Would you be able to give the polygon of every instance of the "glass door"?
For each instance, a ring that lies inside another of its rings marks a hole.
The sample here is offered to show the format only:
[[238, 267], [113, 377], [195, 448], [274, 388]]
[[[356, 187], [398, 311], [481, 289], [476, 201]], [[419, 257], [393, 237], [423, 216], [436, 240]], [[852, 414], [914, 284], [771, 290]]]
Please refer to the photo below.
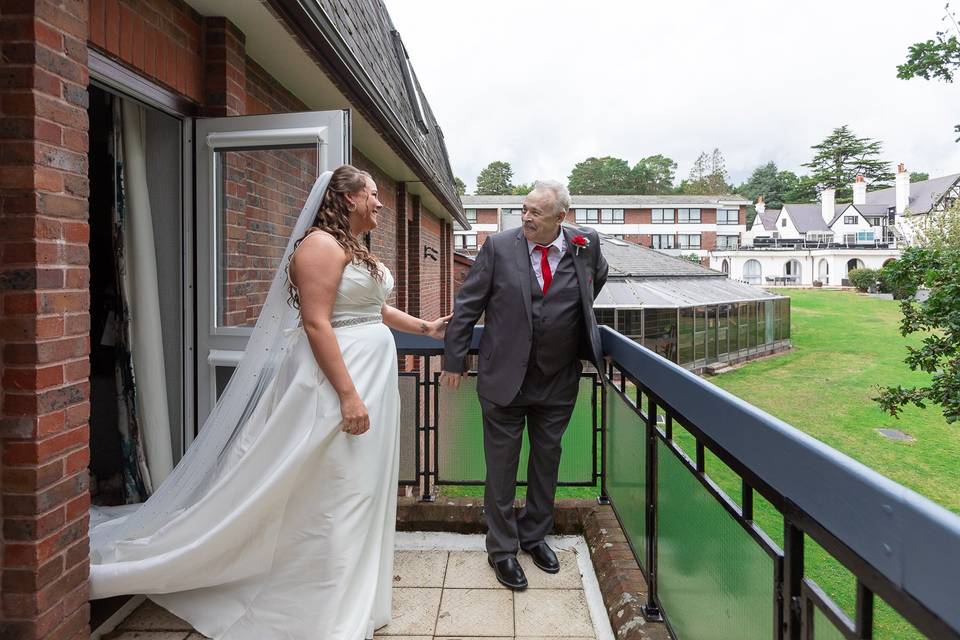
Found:
[[196, 370], [197, 426], [201, 426], [241, 357], [280, 262], [292, 230], [315, 181], [321, 173], [349, 161], [351, 149], [349, 111], [336, 111], [197, 119], [195, 132], [196, 200]]

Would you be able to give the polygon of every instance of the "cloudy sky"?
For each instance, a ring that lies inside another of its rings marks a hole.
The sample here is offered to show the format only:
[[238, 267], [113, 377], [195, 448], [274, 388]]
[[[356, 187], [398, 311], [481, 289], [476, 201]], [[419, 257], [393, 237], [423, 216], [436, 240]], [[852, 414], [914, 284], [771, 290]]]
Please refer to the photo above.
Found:
[[678, 179], [686, 176], [699, 152], [720, 148], [734, 184], [742, 182], [759, 165], [772, 159], [780, 167], [800, 172], [812, 155], [810, 148], [837, 127], [847, 123], [856, 134], [883, 141], [885, 159], [934, 176], [960, 172], [960, 143], [954, 143], [953, 124], [960, 122], [960, 86], [918, 79], [907, 81], [896, 79], [896, 66], [904, 61], [909, 44], [930, 38], [943, 26], [944, 0], [808, 0], [804, 2], [773, 0], [645, 0], [385, 0], [446, 138], [454, 171], [473, 189], [478, 172], [493, 159], [512, 163], [515, 183], [542, 177], [566, 178], [575, 163], [590, 156], [612, 155], [633, 162], [659, 152], [678, 161]]

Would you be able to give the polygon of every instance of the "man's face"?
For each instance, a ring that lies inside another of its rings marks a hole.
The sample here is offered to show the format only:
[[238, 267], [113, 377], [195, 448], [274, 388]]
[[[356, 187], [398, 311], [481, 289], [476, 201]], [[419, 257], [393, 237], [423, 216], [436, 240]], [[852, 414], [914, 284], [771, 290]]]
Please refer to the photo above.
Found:
[[561, 224], [565, 216], [565, 212], [558, 212], [554, 195], [550, 190], [535, 190], [526, 196], [523, 202], [522, 213], [523, 232], [526, 239], [532, 242], [540, 244], [548, 244], [555, 240], [559, 232]]

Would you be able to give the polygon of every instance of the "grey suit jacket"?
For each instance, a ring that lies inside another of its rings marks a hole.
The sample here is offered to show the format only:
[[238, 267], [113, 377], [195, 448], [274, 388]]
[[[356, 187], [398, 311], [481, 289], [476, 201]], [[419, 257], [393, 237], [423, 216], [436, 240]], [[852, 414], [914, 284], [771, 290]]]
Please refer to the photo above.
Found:
[[[526, 374], [532, 343], [532, 328], [530, 258], [527, 242], [521, 229], [508, 229], [487, 238], [456, 298], [453, 316], [446, 330], [443, 370], [455, 373], [464, 372], [474, 326], [485, 311], [484, 332], [479, 345], [478, 394], [498, 405], [508, 405], [517, 394]], [[580, 343], [585, 345], [579, 356], [592, 362], [602, 371], [602, 354], [599, 331], [593, 311], [593, 302], [606, 281], [608, 266], [601, 253], [599, 236], [592, 228], [575, 231], [563, 226], [567, 249], [573, 256], [581, 296], [585, 333]], [[589, 239], [589, 246], [577, 250], [571, 241], [578, 234]]]

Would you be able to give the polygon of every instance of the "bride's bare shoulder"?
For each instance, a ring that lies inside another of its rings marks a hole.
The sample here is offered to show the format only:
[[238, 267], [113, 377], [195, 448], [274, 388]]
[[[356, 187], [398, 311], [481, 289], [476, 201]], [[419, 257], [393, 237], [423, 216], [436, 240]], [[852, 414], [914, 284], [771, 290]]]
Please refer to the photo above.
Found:
[[291, 275], [296, 282], [298, 273], [303, 272], [317, 273], [318, 270], [330, 270], [331, 265], [337, 265], [340, 272], [347, 265], [347, 254], [334, 237], [327, 232], [317, 228], [311, 228], [307, 233], [296, 249], [291, 259], [290, 268]]

